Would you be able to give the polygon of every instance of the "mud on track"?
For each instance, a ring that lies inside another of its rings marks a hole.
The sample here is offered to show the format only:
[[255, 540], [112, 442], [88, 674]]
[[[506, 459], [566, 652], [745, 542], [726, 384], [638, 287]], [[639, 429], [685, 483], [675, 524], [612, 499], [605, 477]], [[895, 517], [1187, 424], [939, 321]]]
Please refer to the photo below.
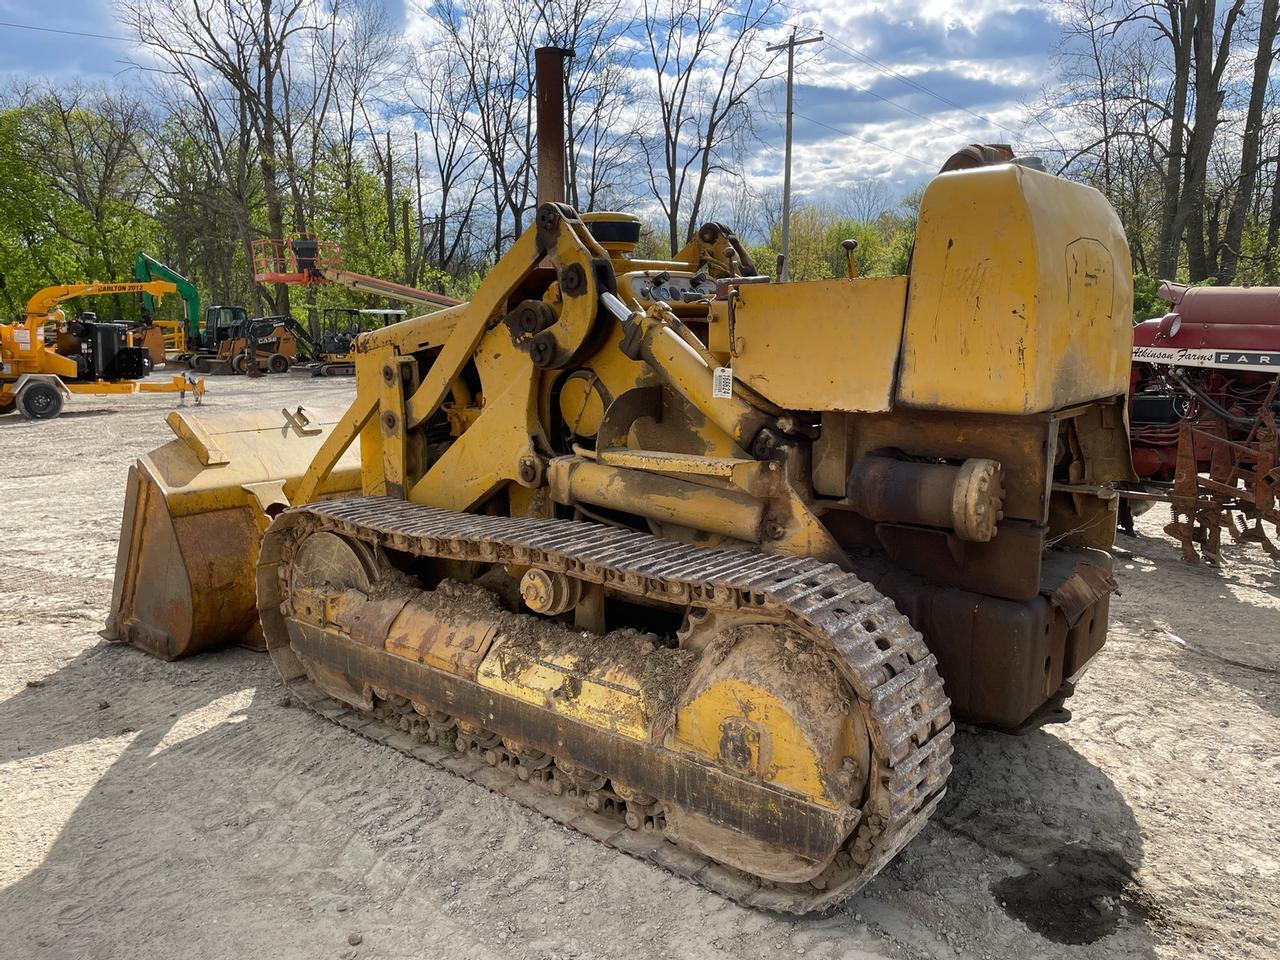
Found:
[[[288, 707], [266, 658], [237, 649], [170, 665], [98, 639], [109, 600], [125, 475], [130, 459], [170, 438], [162, 418], [174, 401], [161, 397], [77, 398], [60, 420], [39, 424], [0, 416], [0, 497], [5, 505], [0, 568], [0, 956], [43, 958], [377, 958], [712, 957], [931, 958], [1274, 957], [1280, 946], [1280, 575], [1254, 550], [1228, 544], [1225, 570], [1187, 567], [1159, 530], [1166, 516], [1159, 507], [1139, 520], [1140, 539], [1120, 538], [1111, 640], [1080, 686], [1073, 722], [1016, 739], [973, 730], [959, 733], [951, 790], [938, 817], [862, 894], [827, 916], [792, 921], [746, 910], [550, 823], [532, 812]], [[211, 378], [208, 410], [341, 403], [352, 394], [350, 380]]]

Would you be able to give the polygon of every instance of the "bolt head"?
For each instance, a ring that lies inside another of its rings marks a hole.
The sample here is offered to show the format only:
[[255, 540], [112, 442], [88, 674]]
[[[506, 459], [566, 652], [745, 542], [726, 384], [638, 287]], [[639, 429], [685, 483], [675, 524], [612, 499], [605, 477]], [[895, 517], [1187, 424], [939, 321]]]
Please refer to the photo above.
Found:
[[544, 367], [550, 364], [554, 355], [553, 341], [549, 336], [539, 335], [532, 343], [530, 347], [530, 357], [535, 366]]
[[525, 305], [518, 309], [516, 320], [519, 330], [524, 333], [533, 334], [539, 332], [542, 326], [542, 318], [537, 309], [531, 306]]
[[545, 204], [539, 208], [537, 215], [537, 224], [539, 229], [546, 230], [553, 230], [558, 224], [560, 217], [554, 206], [549, 204]]
[[537, 458], [530, 456], [520, 458], [517, 468], [517, 481], [527, 487], [534, 487], [541, 484], [543, 473], [542, 464]]
[[574, 263], [560, 272], [559, 280], [561, 289], [566, 295], [575, 295], [585, 290], [587, 277], [581, 265]]

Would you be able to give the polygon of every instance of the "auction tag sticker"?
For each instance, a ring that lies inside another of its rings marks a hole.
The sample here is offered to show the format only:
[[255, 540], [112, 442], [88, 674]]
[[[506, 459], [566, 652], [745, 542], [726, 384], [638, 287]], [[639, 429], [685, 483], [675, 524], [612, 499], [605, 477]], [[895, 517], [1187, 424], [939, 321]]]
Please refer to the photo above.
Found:
[[731, 367], [715, 367], [713, 374], [712, 397], [719, 399], [731, 399], [733, 395], [733, 373]]

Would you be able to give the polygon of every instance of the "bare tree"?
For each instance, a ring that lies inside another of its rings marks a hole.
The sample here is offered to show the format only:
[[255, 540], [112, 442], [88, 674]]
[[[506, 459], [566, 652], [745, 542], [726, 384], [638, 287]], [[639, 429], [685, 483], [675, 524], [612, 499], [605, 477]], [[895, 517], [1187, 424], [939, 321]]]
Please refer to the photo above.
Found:
[[411, 93], [412, 116], [427, 129], [430, 191], [419, 198], [420, 205], [432, 198], [430, 210], [423, 209], [420, 216], [423, 240], [419, 250], [429, 252], [429, 264], [440, 271], [453, 271], [468, 251], [473, 216], [484, 182], [481, 172], [485, 156], [467, 118], [471, 107], [470, 87], [452, 49], [439, 50], [436, 44], [428, 43], [416, 52], [415, 65], [419, 88]]
[[[206, 226], [197, 234], [200, 242], [225, 231], [232, 236], [247, 264], [254, 231], [250, 215], [260, 193], [260, 178], [255, 175], [255, 144], [248, 106], [241, 97], [223, 95], [226, 88], [208, 77], [201, 62], [181, 56], [182, 47], [175, 45], [173, 55], [146, 67], [148, 93], [160, 110], [152, 132], [157, 148], [144, 156], [155, 184], [158, 201], [170, 200], [182, 213], [169, 224], [184, 254], [197, 238], [191, 219], [198, 216]], [[230, 261], [206, 248], [205, 276], [218, 279], [222, 298], [231, 301], [238, 285], [230, 274]], [[160, 30], [153, 10], [140, 5], [120, 9], [139, 34]], [[246, 270], [243, 286], [261, 294]], [[190, 264], [183, 260], [182, 269], [190, 271]]]
[[894, 193], [883, 180], [873, 179], [851, 180], [841, 184], [837, 212], [841, 215], [860, 222], [871, 223], [894, 207]]
[[748, 0], [736, 6], [731, 0], [645, 0], [640, 19], [656, 117], [651, 126], [652, 134], [642, 138], [650, 188], [667, 221], [669, 243], [673, 250], [693, 236], [711, 178], [726, 167], [726, 147], [751, 121], [750, 103], [759, 85], [775, 76], [776, 55], [766, 54], [762, 35], [781, 9], [780, 0]]
[[[1245, 0], [1233, 0], [1221, 25], [1217, 21], [1216, 0], [1164, 0], [1139, 6], [1131, 16], [1152, 26], [1168, 45], [1171, 56], [1173, 102], [1170, 114], [1170, 139], [1164, 177], [1164, 188], [1157, 268], [1164, 277], [1176, 273], [1179, 243], [1190, 222], [1199, 227], [1210, 152], [1222, 107], [1221, 79], [1228, 63], [1234, 27]], [[1197, 228], [1188, 249], [1192, 280], [1205, 278], [1203, 235]], [[1188, 103], [1194, 92], [1194, 106], [1189, 123]]]
[[709, 192], [704, 205], [710, 218], [730, 226], [740, 238], [751, 240], [767, 238], [772, 224], [769, 219], [765, 201], [761, 194], [754, 190], [746, 178], [727, 178]]
[[369, 107], [378, 97], [380, 83], [388, 83], [386, 64], [397, 65], [394, 56], [388, 56], [389, 49], [394, 50], [395, 35], [384, 8], [377, 0], [362, 0], [345, 11], [341, 57], [337, 58], [334, 81], [335, 91], [331, 120], [325, 130], [329, 146], [337, 151], [343, 174], [343, 186], [349, 192], [356, 181], [357, 145], [372, 129]]
[[[1274, 58], [1276, 13], [1274, 0], [1225, 0], [1221, 8], [1216, 0], [1063, 0], [1058, 7], [1064, 35], [1056, 59], [1057, 75], [1047, 90], [1041, 121], [1047, 134], [1064, 134], [1049, 151], [1060, 153], [1059, 171], [1091, 182], [1107, 193], [1125, 225], [1138, 269], [1168, 277], [1177, 276], [1184, 262], [1189, 280], [1235, 277], [1249, 217], [1264, 218], [1260, 192], [1264, 134], [1269, 122], [1264, 108], [1271, 93], [1270, 64]], [[1254, 57], [1252, 88], [1242, 82], [1245, 71], [1236, 50], [1253, 33], [1266, 53]], [[1248, 90], [1247, 108], [1240, 90]]]
[[[242, 133], [251, 133], [267, 213], [267, 232], [274, 237], [285, 236], [285, 186], [290, 163], [284, 156], [282, 129], [288, 124], [289, 50], [294, 38], [318, 29], [325, 16], [317, 0], [119, 0], [121, 17], [155, 56], [138, 68], [161, 73], [182, 82], [191, 96], [211, 113], [233, 110]], [[289, 313], [289, 287], [276, 284], [272, 307], [278, 313]]]
[[468, 121], [485, 159], [489, 194], [494, 214], [493, 257], [500, 256], [507, 237], [521, 234], [534, 191], [533, 56], [539, 25], [520, 0], [443, 0], [421, 10], [441, 25], [468, 90], [470, 101]]
[[394, 47], [395, 37], [383, 7], [374, 0], [334, 0], [327, 15], [315, 7], [306, 11], [309, 16], [324, 18], [311, 22], [312, 29], [298, 33], [295, 48], [283, 59], [280, 81], [282, 108], [281, 133], [294, 230], [310, 233], [312, 212], [316, 209], [317, 168], [331, 140], [330, 112], [339, 113], [345, 84], [358, 83], [364, 95], [375, 89], [381, 78], [379, 66]]
[[567, 201], [581, 210], [593, 210], [606, 200], [616, 206], [625, 206], [628, 199], [619, 195], [628, 181], [639, 134], [633, 104], [635, 90], [630, 75], [630, 46], [626, 41], [626, 32], [633, 24], [623, 11], [623, 0], [545, 0], [539, 11], [547, 43], [574, 52], [567, 65], [566, 90], [566, 145]]

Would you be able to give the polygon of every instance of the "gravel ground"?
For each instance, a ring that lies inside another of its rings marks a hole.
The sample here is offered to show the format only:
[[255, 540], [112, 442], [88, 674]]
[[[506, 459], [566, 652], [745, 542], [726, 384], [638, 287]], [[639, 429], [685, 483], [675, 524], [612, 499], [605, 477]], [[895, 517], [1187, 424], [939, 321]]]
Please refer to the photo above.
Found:
[[[1017, 738], [966, 729], [957, 738], [956, 771], [941, 812], [895, 863], [858, 896], [827, 916], [792, 920], [747, 910], [561, 828], [500, 798], [286, 706], [267, 659], [239, 649], [168, 664], [98, 638], [110, 594], [127, 464], [170, 436], [163, 420], [171, 397], [78, 398], [60, 420], [38, 424], [0, 416], [0, 494], [5, 504], [0, 611], [0, 954], [26, 958], [161, 958], [626, 957], [1019, 958], [1275, 957], [1280, 950], [1280, 685], [1276, 678], [1280, 573], [1255, 550], [1228, 545], [1223, 570], [1186, 566], [1161, 531], [1161, 507], [1139, 520], [1140, 537], [1120, 539], [1111, 637], [1072, 701], [1073, 722]], [[350, 381], [211, 378], [208, 410], [346, 402]]]

